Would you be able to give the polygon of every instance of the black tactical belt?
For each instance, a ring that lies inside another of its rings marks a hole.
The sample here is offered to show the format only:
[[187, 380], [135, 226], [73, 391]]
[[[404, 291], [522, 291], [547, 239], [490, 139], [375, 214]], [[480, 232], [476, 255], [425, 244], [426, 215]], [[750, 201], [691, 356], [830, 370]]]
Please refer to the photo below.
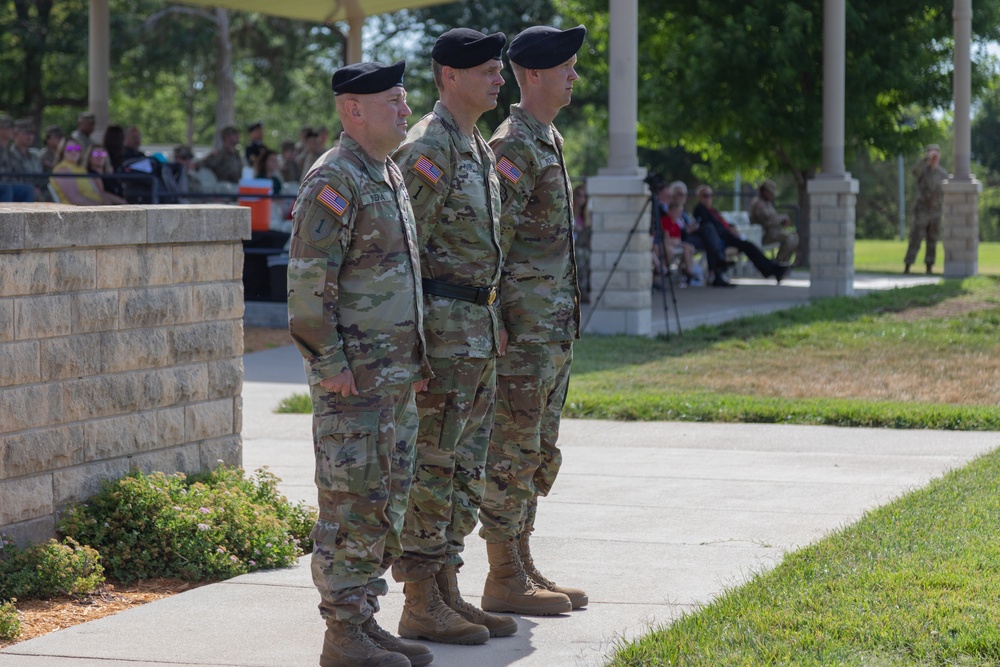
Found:
[[423, 291], [428, 294], [471, 302], [480, 305], [490, 305], [495, 301], [497, 294], [496, 286], [484, 287], [472, 287], [452, 284], [423, 277], [422, 282]]

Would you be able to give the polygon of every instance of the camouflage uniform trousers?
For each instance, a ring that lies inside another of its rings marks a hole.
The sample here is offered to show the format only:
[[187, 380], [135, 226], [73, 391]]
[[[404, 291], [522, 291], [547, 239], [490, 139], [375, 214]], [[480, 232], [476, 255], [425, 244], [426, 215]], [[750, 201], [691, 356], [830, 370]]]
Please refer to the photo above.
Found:
[[762, 244], [778, 243], [779, 245], [775, 261], [782, 264], [787, 264], [799, 246], [799, 237], [797, 233], [781, 226], [773, 226], [765, 228], [762, 239]]
[[926, 265], [934, 265], [936, 258], [936, 247], [939, 236], [939, 231], [942, 214], [940, 210], [935, 211], [923, 209], [917, 209], [914, 213], [914, 221], [910, 229], [909, 242], [904, 261], [905, 264], [914, 264], [922, 242], [926, 239], [925, 256], [924, 260]]
[[461, 568], [465, 537], [475, 529], [485, 484], [484, 472], [495, 406], [496, 386], [496, 363], [494, 358], [441, 358], [429, 357], [434, 376], [427, 391], [417, 395], [417, 411], [420, 419], [413, 479], [402, 538], [404, 554], [393, 565], [393, 577], [398, 581], [418, 581], [431, 577], [446, 564]]
[[324, 617], [354, 623], [362, 623], [378, 610], [377, 597], [387, 593], [387, 582], [381, 578], [402, 552], [400, 538], [413, 470], [417, 417], [412, 384], [401, 384], [388, 387], [376, 393], [345, 397], [327, 392], [318, 385], [312, 385], [316, 463], [316, 482], [319, 493], [319, 516], [310, 536], [315, 541], [311, 566], [313, 580], [321, 596], [320, 611]]
[[567, 392], [572, 361], [572, 343], [555, 343], [511, 345], [497, 364], [497, 404], [486, 467], [486, 488], [480, 510], [480, 536], [488, 542], [499, 542], [516, 537], [526, 528], [525, 521], [533, 518], [531, 509], [539, 495], [547, 495], [553, 486], [561, 464], [562, 456], [557, 444], [560, 419]]

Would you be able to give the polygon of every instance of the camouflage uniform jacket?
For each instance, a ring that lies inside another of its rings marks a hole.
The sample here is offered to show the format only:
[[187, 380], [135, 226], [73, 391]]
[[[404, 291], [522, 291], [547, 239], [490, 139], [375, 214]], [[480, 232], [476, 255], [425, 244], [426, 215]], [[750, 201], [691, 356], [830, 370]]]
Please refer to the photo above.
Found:
[[562, 153], [563, 138], [552, 125], [544, 125], [514, 104], [508, 118], [497, 128], [490, 141], [501, 177], [501, 248], [504, 258], [500, 295], [502, 319], [512, 343], [534, 343], [567, 342], [579, 338], [580, 314], [573, 235], [572, 192]]
[[[420, 251], [422, 276], [456, 285], [479, 287], [497, 286], [499, 282], [502, 262], [499, 235], [500, 213], [499, 185], [492, 152], [476, 128], [472, 141], [463, 135], [449, 110], [439, 100], [433, 110], [411, 128], [405, 141], [393, 156], [403, 173], [409, 192], [416, 220]], [[497, 355], [497, 305], [483, 305], [424, 293], [425, 332], [429, 355], [437, 358], [458, 357], [488, 358]]]
[[83, 155], [86, 156], [93, 141], [90, 135], [86, 135], [77, 128], [70, 133], [70, 138], [79, 144], [81, 147]]
[[423, 338], [419, 263], [412, 212], [400, 172], [390, 159], [380, 164], [367, 155], [357, 142], [344, 133], [341, 140], [303, 180], [295, 207], [288, 273], [289, 331], [304, 357], [307, 377], [311, 385], [350, 369], [360, 393], [431, 376]]
[[749, 218], [750, 224], [759, 225], [765, 230], [765, 235], [770, 230], [781, 230], [781, 222], [773, 203], [759, 196], [752, 201], [749, 211]]
[[[9, 172], [43, 174], [44, 169], [40, 158], [34, 150], [30, 149], [23, 153], [13, 146], [8, 150], [8, 156]], [[38, 187], [44, 187], [49, 179], [44, 176], [39, 179], [33, 179], [26, 177], [21, 177], [13, 180], [12, 182], [30, 183]]]
[[943, 194], [942, 185], [948, 174], [940, 165], [932, 168], [925, 158], [914, 167], [913, 172], [916, 178], [917, 190], [917, 196], [915, 204], [917, 210], [923, 213], [940, 215], [943, 208]]
[[201, 167], [206, 167], [214, 173], [219, 181], [234, 183], [238, 183], [242, 174], [243, 162], [239, 152], [235, 150], [231, 152], [223, 149], [218, 149], [206, 156], [201, 163]]

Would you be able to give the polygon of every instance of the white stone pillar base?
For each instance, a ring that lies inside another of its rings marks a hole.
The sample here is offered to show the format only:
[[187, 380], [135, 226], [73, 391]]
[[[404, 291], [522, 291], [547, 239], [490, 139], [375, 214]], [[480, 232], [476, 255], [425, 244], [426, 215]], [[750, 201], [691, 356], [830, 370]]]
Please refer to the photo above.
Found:
[[946, 180], [943, 184], [943, 209], [941, 235], [944, 251], [944, 276], [951, 278], [962, 278], [978, 275], [979, 222], [978, 217], [979, 194], [982, 190], [982, 183], [973, 178], [968, 180]]
[[810, 180], [807, 187], [810, 203], [810, 298], [854, 295], [854, 251], [856, 220], [856, 202], [860, 183], [846, 174], [838, 177], [818, 177]]
[[[604, 175], [587, 178], [587, 186], [593, 229], [591, 249], [591, 308], [595, 308], [583, 333], [652, 335], [652, 320], [651, 301], [652, 278], [650, 226], [649, 191], [641, 175], [617, 176]], [[607, 286], [599, 302], [597, 298], [607, 281]], [[583, 320], [587, 321], [588, 311], [585, 305]], [[642, 217], [636, 226], [637, 217]], [[618, 258], [624, 246], [624, 253]]]

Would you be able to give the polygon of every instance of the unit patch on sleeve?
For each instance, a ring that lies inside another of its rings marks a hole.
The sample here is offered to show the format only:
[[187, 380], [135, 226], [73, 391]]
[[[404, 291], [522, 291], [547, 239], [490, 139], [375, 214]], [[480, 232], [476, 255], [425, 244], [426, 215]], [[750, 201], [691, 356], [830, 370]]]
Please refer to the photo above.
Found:
[[432, 161], [425, 156], [421, 155], [412, 168], [426, 178], [431, 183], [436, 185], [443, 175], [443, 171]]
[[497, 164], [497, 171], [507, 178], [511, 183], [516, 184], [522, 176], [522, 172], [509, 160], [503, 156]]

